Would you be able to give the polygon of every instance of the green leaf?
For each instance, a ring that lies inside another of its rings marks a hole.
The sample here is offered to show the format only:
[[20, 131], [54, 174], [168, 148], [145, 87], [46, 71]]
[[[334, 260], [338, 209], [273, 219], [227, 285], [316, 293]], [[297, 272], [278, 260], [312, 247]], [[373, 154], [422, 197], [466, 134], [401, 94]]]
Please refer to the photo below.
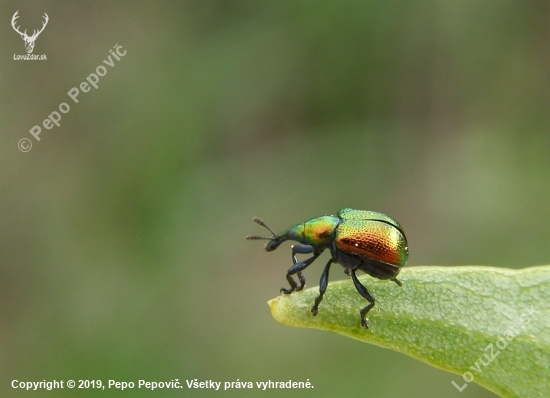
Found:
[[361, 329], [359, 310], [368, 303], [356, 292], [351, 279], [330, 283], [316, 317], [311, 315], [310, 310], [318, 293], [317, 287], [275, 298], [269, 301], [272, 314], [278, 322], [288, 325], [329, 330], [357, 339], [401, 352], [434, 366], [461, 375], [451, 378], [459, 389], [473, 381], [504, 397], [550, 397], [550, 266], [533, 267], [520, 270], [513, 270], [481, 266], [446, 267], [426, 266], [405, 268], [398, 277], [403, 284], [401, 288], [392, 282], [379, 280], [363, 275], [360, 279], [376, 299], [376, 305], [368, 314], [369, 330]]

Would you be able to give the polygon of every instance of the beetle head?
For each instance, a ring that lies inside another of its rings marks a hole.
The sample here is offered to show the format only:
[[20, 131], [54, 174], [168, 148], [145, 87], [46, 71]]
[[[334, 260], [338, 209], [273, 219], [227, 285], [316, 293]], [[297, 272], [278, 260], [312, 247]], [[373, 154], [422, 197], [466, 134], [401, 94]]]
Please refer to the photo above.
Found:
[[273, 236], [269, 238], [254, 235], [250, 235], [245, 238], [251, 240], [266, 240], [270, 241], [265, 245], [265, 250], [269, 252], [274, 250], [283, 242], [287, 239], [286, 234], [282, 234], [276, 235], [259, 217], [254, 217], [253, 219], [255, 222], [269, 230]]

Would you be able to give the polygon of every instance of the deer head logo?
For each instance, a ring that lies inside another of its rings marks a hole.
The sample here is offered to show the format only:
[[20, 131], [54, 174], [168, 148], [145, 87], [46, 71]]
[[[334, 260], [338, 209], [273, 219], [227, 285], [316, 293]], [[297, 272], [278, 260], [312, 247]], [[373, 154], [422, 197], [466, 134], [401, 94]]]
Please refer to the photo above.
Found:
[[47, 24], [49, 19], [48, 15], [45, 12], [44, 18], [45, 20], [41, 29], [39, 30], [34, 30], [34, 31], [31, 37], [26, 34], [26, 30], [22, 33], [16, 25], [16, 20], [19, 16], [17, 10], [12, 18], [11, 24], [14, 30], [19, 33], [25, 42], [25, 47], [28, 54], [32, 53], [34, 48], [35, 42], [39, 34], [43, 31]]

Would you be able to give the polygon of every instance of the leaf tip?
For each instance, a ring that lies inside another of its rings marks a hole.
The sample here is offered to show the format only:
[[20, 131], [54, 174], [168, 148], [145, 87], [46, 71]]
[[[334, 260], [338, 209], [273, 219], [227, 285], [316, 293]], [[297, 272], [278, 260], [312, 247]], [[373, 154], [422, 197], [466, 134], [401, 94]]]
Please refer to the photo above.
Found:
[[273, 315], [277, 309], [280, 298], [281, 297], [275, 297], [267, 302], [267, 303], [269, 306], [272, 313]]
[[284, 312], [283, 314], [282, 309], [280, 306], [281, 296], [278, 296], [268, 301], [268, 304], [270, 308], [271, 313], [274, 319], [280, 323], [286, 323], [282, 321], [284, 320]]

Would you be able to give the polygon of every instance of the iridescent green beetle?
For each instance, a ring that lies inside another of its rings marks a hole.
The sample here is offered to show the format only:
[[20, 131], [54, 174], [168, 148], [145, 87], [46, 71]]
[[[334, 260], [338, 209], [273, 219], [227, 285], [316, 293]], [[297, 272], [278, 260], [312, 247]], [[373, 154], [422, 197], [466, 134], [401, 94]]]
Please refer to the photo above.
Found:
[[[336, 216], [321, 216], [293, 226], [279, 234], [275, 234], [261, 219], [255, 217], [253, 220], [269, 230], [274, 235], [270, 238], [255, 236], [247, 236], [246, 239], [264, 239], [269, 240], [265, 247], [265, 251], [274, 251], [283, 241], [294, 240], [301, 244], [291, 246], [293, 266], [288, 269], [286, 277], [291, 289], [282, 288], [281, 293], [287, 294], [302, 290], [305, 284], [305, 279], [301, 272], [306, 268], [326, 249], [330, 250], [331, 258], [326, 265], [321, 277], [319, 289], [320, 293], [311, 309], [311, 313], [315, 316], [327, 288], [330, 267], [333, 262], [341, 264], [352, 279], [358, 293], [370, 303], [360, 310], [361, 326], [368, 328], [366, 316], [375, 304], [375, 300], [366, 287], [360, 284], [355, 271], [360, 270], [378, 279], [394, 281], [399, 286], [403, 285], [396, 278], [408, 258], [408, 249], [406, 237], [399, 223], [384, 213], [346, 208], [339, 211]], [[313, 256], [301, 262], [297, 261], [296, 254], [307, 254], [312, 252]], [[299, 277], [300, 285], [291, 277], [295, 274]]]

